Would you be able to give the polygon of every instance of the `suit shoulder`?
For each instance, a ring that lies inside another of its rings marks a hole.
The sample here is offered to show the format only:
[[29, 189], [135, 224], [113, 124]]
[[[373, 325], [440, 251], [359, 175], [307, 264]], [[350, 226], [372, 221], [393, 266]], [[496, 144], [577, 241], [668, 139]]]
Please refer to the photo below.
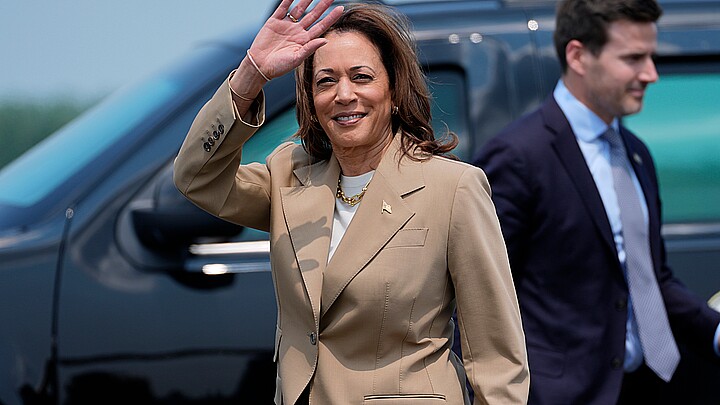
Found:
[[495, 136], [492, 138], [502, 138], [513, 139], [521, 137], [525, 137], [530, 133], [535, 133], [540, 130], [544, 130], [545, 125], [543, 115], [541, 109], [539, 108], [526, 114], [508, 124]]
[[467, 170], [474, 170], [478, 168], [466, 162], [441, 156], [435, 155], [423, 162], [431, 166], [436, 166], [438, 170], [444, 170], [456, 173], [461, 173]]
[[461, 178], [468, 175], [478, 177], [485, 179], [486, 175], [482, 169], [478, 167], [468, 163], [440, 156], [434, 156], [424, 162], [426, 177], [436, 177], [442, 179], [443, 182], [451, 183], [453, 179], [455, 182], [460, 181]]
[[488, 160], [495, 159], [501, 155], [514, 156], [518, 157], [522, 156], [526, 159], [532, 159], [536, 156], [542, 156], [546, 154], [552, 142], [553, 137], [551, 129], [546, 126], [544, 117], [541, 109], [537, 109], [512, 122], [482, 145], [480, 149], [473, 159], [473, 164], [483, 167], [487, 164]]

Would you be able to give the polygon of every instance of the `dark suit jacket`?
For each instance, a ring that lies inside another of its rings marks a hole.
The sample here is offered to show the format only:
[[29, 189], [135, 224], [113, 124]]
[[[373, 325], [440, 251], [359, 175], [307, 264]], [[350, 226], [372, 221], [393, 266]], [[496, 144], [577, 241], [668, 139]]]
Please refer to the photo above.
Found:
[[[555, 100], [551, 95], [539, 109], [512, 124], [484, 146], [475, 163], [487, 172], [507, 246], [525, 330], [531, 375], [530, 404], [610, 404], [616, 402], [623, 378], [628, 292], [609, 224], [601, 198], [570, 126]], [[621, 133], [648, 205], [651, 250], [654, 267], [676, 339], [711, 353], [714, 334], [720, 315], [690, 293], [672, 274], [666, 263], [664, 243], [661, 236], [661, 207], [655, 168], [648, 149], [634, 134], [621, 126]]]

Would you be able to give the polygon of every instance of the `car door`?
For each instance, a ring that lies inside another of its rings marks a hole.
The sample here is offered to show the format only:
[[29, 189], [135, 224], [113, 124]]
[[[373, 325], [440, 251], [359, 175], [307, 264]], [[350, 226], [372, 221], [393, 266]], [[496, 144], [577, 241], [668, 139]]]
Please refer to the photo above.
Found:
[[[197, 111], [212, 94], [238, 60], [237, 51], [229, 49], [204, 55], [202, 63], [191, 58], [181, 70], [184, 80], [200, 83], [195, 91], [175, 94], [172, 102], [158, 107], [163, 117], [156, 120], [154, 112], [124, 135], [131, 144], [116, 147], [118, 155], [109, 160], [101, 177], [68, 209], [69, 225], [59, 264], [58, 296], [56, 304], [57, 346], [55, 357], [57, 375], [53, 375], [60, 404], [104, 403], [142, 404], [159, 403], [273, 403], [276, 371], [273, 356], [276, 321], [276, 304], [270, 271], [268, 235], [221, 221], [193, 206], [175, 188], [172, 181], [172, 161]], [[291, 133], [283, 119], [294, 101], [292, 76], [280, 78], [266, 87], [268, 123], [246, 148], [246, 158], [259, 161]], [[98, 128], [87, 136], [104, 136]]]

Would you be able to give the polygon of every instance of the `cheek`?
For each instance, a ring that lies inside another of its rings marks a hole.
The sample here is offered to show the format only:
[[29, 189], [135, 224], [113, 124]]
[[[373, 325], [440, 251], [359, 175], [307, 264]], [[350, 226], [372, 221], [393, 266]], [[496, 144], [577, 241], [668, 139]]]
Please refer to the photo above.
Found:
[[327, 113], [329, 104], [327, 94], [315, 92], [313, 98], [313, 105], [317, 115], [319, 116]]

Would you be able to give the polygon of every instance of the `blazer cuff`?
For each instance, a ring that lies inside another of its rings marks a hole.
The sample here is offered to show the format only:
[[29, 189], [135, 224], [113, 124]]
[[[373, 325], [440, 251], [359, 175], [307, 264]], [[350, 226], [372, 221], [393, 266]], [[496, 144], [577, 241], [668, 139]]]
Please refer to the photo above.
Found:
[[230, 87], [229, 80], [235, 72], [234, 69], [224, 81], [223, 85], [225, 88], [226, 98], [232, 106], [233, 119], [240, 122], [246, 126], [257, 129], [263, 125], [265, 121], [265, 100], [264, 91], [262, 89], [249, 108], [245, 115], [241, 116], [233, 99], [232, 92]]

